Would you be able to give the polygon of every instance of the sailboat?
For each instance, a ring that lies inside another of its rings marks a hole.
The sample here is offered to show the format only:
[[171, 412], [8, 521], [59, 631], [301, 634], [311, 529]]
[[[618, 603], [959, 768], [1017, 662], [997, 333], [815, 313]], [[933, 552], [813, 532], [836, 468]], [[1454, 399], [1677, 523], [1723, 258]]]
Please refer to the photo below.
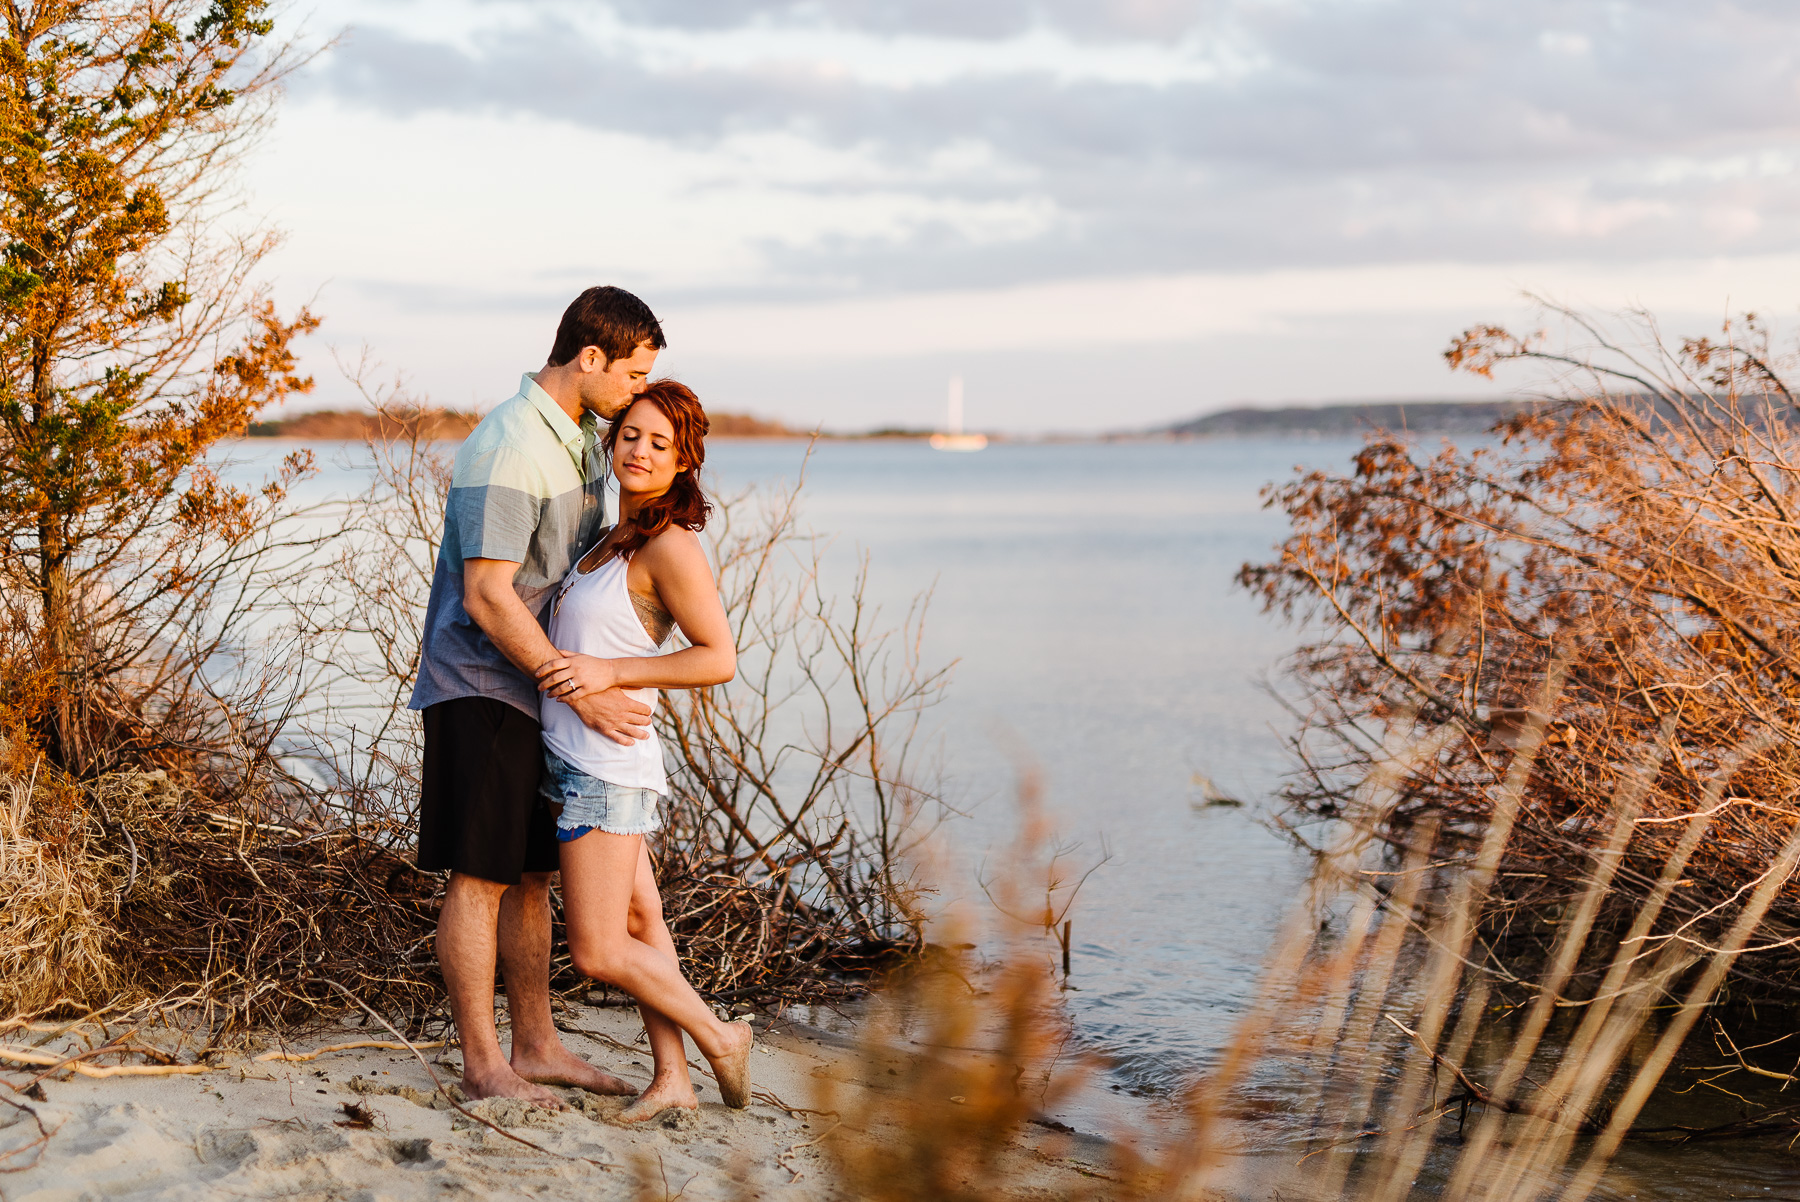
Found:
[[961, 376], [954, 376], [949, 380], [946, 432], [931, 434], [930, 445], [934, 450], [964, 452], [982, 451], [987, 445], [987, 437], [981, 433], [963, 434], [963, 382]]

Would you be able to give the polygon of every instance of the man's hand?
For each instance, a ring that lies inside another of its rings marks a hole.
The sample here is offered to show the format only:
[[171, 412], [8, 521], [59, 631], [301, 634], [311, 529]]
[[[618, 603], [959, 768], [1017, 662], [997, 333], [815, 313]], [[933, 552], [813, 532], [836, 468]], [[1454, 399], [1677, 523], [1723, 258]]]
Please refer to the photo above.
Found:
[[617, 686], [617, 670], [612, 660], [560, 650], [558, 656], [541, 664], [537, 671], [540, 691], [548, 698], [568, 704], [589, 728], [625, 745], [647, 738], [650, 708], [633, 699]]
[[[464, 560], [464, 609], [510, 661], [542, 682], [550, 664], [561, 666], [549, 673], [567, 681], [573, 658], [553, 647], [538, 622], [517, 595], [511, 583], [519, 563], [473, 558]], [[627, 747], [649, 737], [650, 708], [612, 686], [600, 691], [583, 691], [565, 700], [589, 728]], [[598, 671], [612, 672], [610, 662], [581, 656], [592, 665], [606, 665], [605, 669], [590, 669], [586, 678], [590, 684], [599, 683]]]
[[649, 737], [651, 708], [634, 699], [621, 689], [615, 688], [601, 692], [584, 694], [567, 703], [589, 728], [625, 746], [630, 746]]

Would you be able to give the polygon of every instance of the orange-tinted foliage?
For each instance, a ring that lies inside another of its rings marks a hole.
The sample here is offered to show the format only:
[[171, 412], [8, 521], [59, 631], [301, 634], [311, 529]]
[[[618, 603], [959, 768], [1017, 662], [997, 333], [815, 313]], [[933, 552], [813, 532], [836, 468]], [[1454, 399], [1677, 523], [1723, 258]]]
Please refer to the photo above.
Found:
[[[1505, 362], [1528, 362], [1562, 371], [1562, 399], [1496, 429], [1502, 445], [1430, 455], [1383, 434], [1371, 438], [1347, 475], [1318, 472], [1270, 491], [1268, 502], [1288, 512], [1294, 531], [1273, 562], [1245, 566], [1239, 580], [1278, 612], [1315, 619], [1323, 633], [1296, 657], [1292, 671], [1312, 715], [1296, 744], [1304, 764], [1287, 797], [1302, 816], [1356, 816], [1356, 782], [1366, 774], [1384, 725], [1402, 714], [1415, 729], [1452, 722], [1464, 733], [1412, 773], [1386, 828], [1396, 835], [1430, 815], [1453, 841], [1478, 836], [1511, 757], [1511, 742], [1554, 656], [1568, 664], [1487, 925], [1533, 947], [1590, 863], [1603, 812], [1627, 767], [1642, 760], [1665, 717], [1674, 723], [1674, 746], [1645, 805], [1650, 819], [1690, 813], [1716, 768], [1760, 732], [1774, 732], [1773, 745], [1735, 768], [1723, 813], [1666, 920], [1710, 929], [1733, 912], [1733, 895], [1768, 864], [1790, 834], [1800, 789], [1800, 431], [1792, 398], [1753, 319], [1728, 328], [1722, 340], [1690, 340], [1678, 351], [1633, 351], [1574, 313], [1563, 315], [1595, 344], [1556, 354], [1492, 327], [1469, 331], [1447, 353], [1452, 364], [1485, 374]], [[1681, 831], [1679, 824], [1640, 823], [1615, 887], [1621, 905], [1647, 888]], [[1782, 948], [1746, 960], [1739, 969], [1787, 984], [1798, 962]], [[1800, 922], [1800, 886], [1776, 902], [1776, 920]]]

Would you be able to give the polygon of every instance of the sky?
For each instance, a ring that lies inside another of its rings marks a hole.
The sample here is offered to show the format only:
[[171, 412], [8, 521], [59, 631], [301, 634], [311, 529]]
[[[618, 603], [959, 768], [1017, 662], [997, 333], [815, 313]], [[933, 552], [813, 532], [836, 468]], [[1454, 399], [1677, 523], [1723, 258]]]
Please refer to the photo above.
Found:
[[594, 282], [627, 286], [657, 311], [670, 342], [658, 368], [691, 384], [710, 407], [836, 430], [940, 423], [948, 377], [964, 377], [970, 426], [1016, 433], [1141, 429], [1236, 405], [1493, 396], [1533, 381], [1451, 375], [1440, 354], [1455, 333], [1480, 321], [1534, 328], [1533, 295], [1603, 313], [1644, 307], [1674, 334], [1705, 333], [1747, 308], [1784, 322], [1800, 307], [1800, 5], [1780, 0], [846, 0], [827, 3], [673, 0], [322, 0], [289, 8], [282, 29], [324, 50], [290, 81], [277, 124], [247, 168], [251, 208], [287, 234], [267, 269], [283, 304], [312, 303], [327, 321], [307, 357], [320, 389], [300, 407], [342, 406], [350, 395], [335, 363], [367, 360], [443, 406], [487, 408], [542, 362], [565, 303]]

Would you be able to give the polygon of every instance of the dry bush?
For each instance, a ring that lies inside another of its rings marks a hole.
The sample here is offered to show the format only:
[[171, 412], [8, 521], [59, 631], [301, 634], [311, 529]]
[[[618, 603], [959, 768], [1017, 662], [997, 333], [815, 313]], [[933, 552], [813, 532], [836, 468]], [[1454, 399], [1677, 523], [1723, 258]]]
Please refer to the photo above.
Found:
[[[1357, 456], [1351, 475], [1316, 472], [1269, 494], [1295, 526], [1275, 562], [1245, 567], [1240, 579], [1272, 608], [1313, 620], [1323, 632], [1292, 665], [1307, 720], [1296, 744], [1306, 771], [1286, 792], [1295, 819], [1368, 821], [1357, 792], [1395, 715], [1458, 733], [1408, 775], [1379, 832], [1402, 846], [1419, 822], [1436, 823], [1445, 854], [1465, 859], [1485, 836], [1536, 686], [1555, 663], [1562, 677], [1544, 739], [1479, 922], [1484, 949], [1506, 959], [1546, 956], [1594, 854], [1611, 839], [1608, 800], [1644, 770], [1641, 806], [1594, 922], [1621, 934], [1674, 857], [1687, 875], [1648, 936], [1653, 945], [1718, 939], [1794, 829], [1800, 774], [1795, 735], [1800, 711], [1800, 448], [1793, 399], [1753, 320], [1727, 327], [1723, 340], [1634, 346], [1574, 314], [1562, 314], [1586, 343], [1555, 353], [1492, 328], [1469, 332], [1451, 348], [1451, 362], [1483, 373], [1508, 360], [1556, 368], [1555, 400], [1499, 426], [1502, 446], [1423, 457], [1403, 442], [1377, 434]], [[1762, 990], [1789, 991], [1800, 963], [1789, 940], [1800, 930], [1800, 888], [1774, 899], [1769, 938], [1733, 969]], [[1595, 990], [1606, 958], [1590, 954], [1571, 970], [1569, 991]], [[1691, 826], [1710, 791], [1719, 801]]]
[[233, 1033], [263, 1021], [309, 1019], [339, 1013], [343, 1003], [331, 982], [343, 985], [397, 1017], [417, 1023], [436, 1007], [439, 989], [432, 939], [442, 882], [412, 867], [411, 857], [346, 827], [300, 827], [258, 822], [207, 808], [205, 797], [180, 796], [164, 780], [129, 774], [99, 780], [91, 795], [108, 800], [113, 821], [130, 840], [131, 867], [138, 883], [121, 891], [115, 946], [137, 959], [130, 983], [137, 993], [152, 993], [165, 1006], [191, 1007], [208, 1030]]
[[422, 747], [422, 724], [407, 708], [421, 657], [423, 624], [450, 485], [454, 448], [430, 437], [437, 423], [419, 416], [437, 413], [398, 383], [377, 386], [367, 358], [345, 371], [375, 416], [374, 430], [347, 466], [369, 476], [359, 493], [321, 506], [311, 519], [331, 533], [328, 552], [307, 575], [285, 584], [283, 643], [294, 648], [290, 689], [296, 700], [283, 733], [291, 759], [312, 766], [314, 821], [350, 826], [397, 847], [407, 841], [415, 822]]
[[[315, 980], [323, 965], [343, 964], [342, 890], [330, 887], [333, 873], [358, 872], [369, 857], [316, 825], [291, 826], [311, 794], [285, 762], [281, 740], [295, 707], [278, 661], [292, 646], [268, 637], [271, 615], [323, 542], [288, 491], [310, 472], [306, 455], [296, 455], [241, 509], [242, 527], [218, 538], [193, 536], [182, 551], [181, 569], [137, 589], [168, 607], [148, 610], [89, 580], [78, 635], [92, 673], [69, 691], [45, 671], [34, 647], [42, 627], [25, 588], [12, 589], [25, 565], [20, 556], [0, 555], [5, 621], [0, 626], [0, 677], [8, 685], [0, 716], [10, 812], [8, 878], [23, 901], [0, 931], [0, 958], [27, 966], [0, 985], [0, 1004], [10, 1011], [89, 1010], [188, 997], [224, 1025], [313, 1012], [330, 994]], [[389, 985], [387, 941], [402, 930], [382, 916], [365, 970], [351, 975]], [[57, 757], [75, 746], [83, 749], [75, 766]], [[307, 876], [326, 859], [334, 868]]]
[[[112, 588], [112, 575], [145, 567], [123, 552], [86, 579], [77, 634], [89, 672], [73, 690], [45, 671], [36, 648], [43, 626], [26, 580], [29, 557], [0, 553], [0, 678], [8, 685], [0, 714], [11, 815], [9, 876], [33, 901], [0, 929], [0, 958], [28, 966], [0, 987], [0, 1004], [12, 1012], [193, 1004], [208, 1026], [220, 1032], [262, 1020], [305, 1017], [339, 1006], [324, 978], [336, 975], [399, 1013], [419, 1014], [432, 997], [428, 899], [437, 883], [412, 872], [389, 846], [352, 825], [325, 819], [331, 798], [289, 753], [304, 711], [292, 605], [335, 533], [323, 523], [333, 515], [295, 502], [291, 491], [313, 472], [309, 453], [297, 452], [258, 490], [228, 489], [237, 515], [224, 532], [187, 529], [175, 558], [151, 565], [150, 579]], [[58, 755], [78, 747], [77, 764]]]
[[0, 817], [0, 885], [8, 890], [7, 920], [0, 930], [0, 1005], [9, 1014], [157, 1007], [167, 1011], [191, 1010], [190, 1020], [221, 1036], [270, 1019], [305, 1017], [340, 1006], [329, 981], [336, 980], [417, 1021], [436, 1003], [430, 939], [439, 883], [387, 848], [345, 829], [307, 831], [220, 812], [208, 795], [184, 791], [166, 771], [123, 770], [78, 783], [48, 772], [40, 759], [28, 772], [14, 766], [0, 775], [7, 803]]

